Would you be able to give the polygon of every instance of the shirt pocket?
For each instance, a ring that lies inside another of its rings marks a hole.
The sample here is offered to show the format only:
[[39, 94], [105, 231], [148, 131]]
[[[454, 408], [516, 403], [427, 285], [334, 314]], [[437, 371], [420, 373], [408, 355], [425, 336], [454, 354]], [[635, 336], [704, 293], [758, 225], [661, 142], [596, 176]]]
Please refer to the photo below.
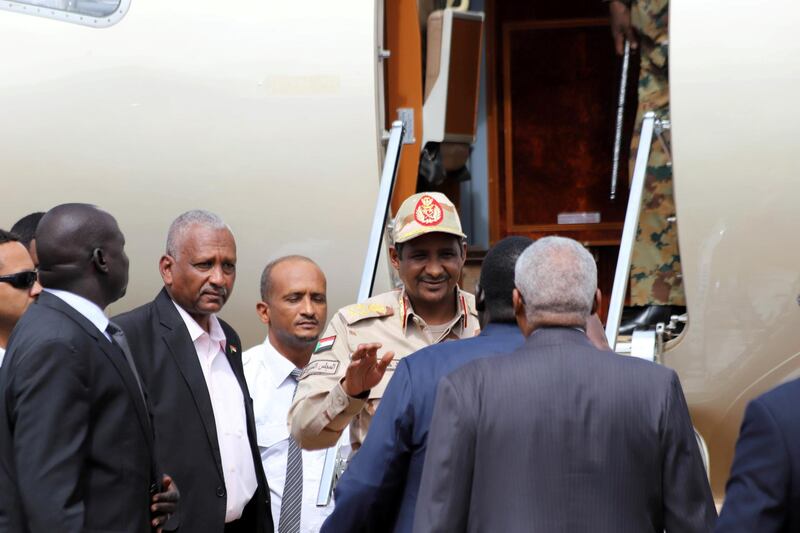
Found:
[[257, 442], [259, 448], [271, 448], [282, 441], [287, 440], [289, 437], [288, 427], [286, 423], [264, 422], [259, 423], [257, 420], [256, 424]]
[[256, 424], [257, 441], [264, 471], [271, 490], [275, 491], [272, 496], [283, 494], [281, 488], [285, 481], [289, 433], [286, 424], [260, 424]]

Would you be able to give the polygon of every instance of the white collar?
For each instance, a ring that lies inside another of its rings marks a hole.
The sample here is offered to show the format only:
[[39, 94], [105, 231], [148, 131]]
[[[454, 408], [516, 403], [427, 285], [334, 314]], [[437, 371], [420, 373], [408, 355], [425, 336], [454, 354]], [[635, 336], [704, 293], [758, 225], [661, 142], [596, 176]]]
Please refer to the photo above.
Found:
[[295, 368], [294, 364], [288, 359], [282, 355], [277, 350], [271, 343], [268, 336], [262, 345], [263, 346], [262, 355], [260, 363], [267, 369], [270, 376], [273, 387], [277, 389], [290, 377], [291, 373]]
[[[207, 333], [185, 309], [184, 309], [173, 300], [172, 302], [176, 308], [185, 324], [189, 333], [192, 342], [194, 342], [203, 335]], [[217, 318], [213, 313], [209, 317], [209, 330], [208, 335], [213, 342], [218, 343], [224, 348], [226, 340], [225, 335]]]
[[92, 323], [103, 335], [106, 335], [106, 329], [109, 323], [109, 320], [100, 307], [93, 302], [72, 292], [61, 290], [45, 288], [43, 290], [57, 297], [63, 301]]

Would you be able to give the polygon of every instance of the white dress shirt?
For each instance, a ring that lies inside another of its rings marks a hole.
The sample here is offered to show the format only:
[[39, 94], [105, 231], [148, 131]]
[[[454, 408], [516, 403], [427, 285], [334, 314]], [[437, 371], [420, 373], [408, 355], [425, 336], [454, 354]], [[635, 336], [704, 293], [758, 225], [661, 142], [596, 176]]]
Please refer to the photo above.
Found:
[[59, 298], [87, 319], [105, 336], [107, 340], [111, 341], [111, 337], [106, 331], [109, 321], [103, 310], [93, 302], [83, 297], [68, 291], [53, 289], [42, 289], [45, 291]]
[[[280, 511], [285, 483], [288, 456], [289, 434], [287, 422], [287, 415], [294, 395], [296, 382], [289, 376], [295, 365], [280, 354], [267, 339], [264, 343], [245, 351], [243, 355], [244, 370], [254, 407], [258, 444], [262, 462], [271, 494], [271, 509], [276, 533], [278, 532]], [[326, 449], [310, 451], [302, 450], [303, 470], [303, 487], [300, 532], [305, 533], [317, 533], [325, 519], [333, 510], [333, 504], [323, 507], [316, 507], [317, 495], [325, 459]]]
[[1, 368], [2, 364], [5, 354], [6, 350], [4, 348], [0, 347], [0, 366]]
[[209, 393], [213, 410], [227, 495], [225, 523], [239, 519], [247, 503], [251, 500], [257, 489], [257, 477], [248, 439], [246, 419], [242, 390], [225, 354], [226, 340], [224, 333], [215, 315], [210, 316], [210, 331], [206, 332], [188, 313], [173, 301], [188, 330], [195, 347]]

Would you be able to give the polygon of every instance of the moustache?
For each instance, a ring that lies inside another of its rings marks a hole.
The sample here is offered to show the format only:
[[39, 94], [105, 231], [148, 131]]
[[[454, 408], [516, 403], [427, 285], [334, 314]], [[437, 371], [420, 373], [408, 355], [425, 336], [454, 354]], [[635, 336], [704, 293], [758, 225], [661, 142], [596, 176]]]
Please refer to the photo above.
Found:
[[449, 280], [450, 276], [446, 275], [445, 276], [441, 276], [437, 278], [427, 277], [429, 276], [423, 276], [419, 278], [419, 282], [436, 283], [445, 282]]
[[228, 295], [228, 290], [224, 287], [220, 287], [206, 286], [201, 290], [201, 294], [208, 294], [219, 297], [225, 299]]

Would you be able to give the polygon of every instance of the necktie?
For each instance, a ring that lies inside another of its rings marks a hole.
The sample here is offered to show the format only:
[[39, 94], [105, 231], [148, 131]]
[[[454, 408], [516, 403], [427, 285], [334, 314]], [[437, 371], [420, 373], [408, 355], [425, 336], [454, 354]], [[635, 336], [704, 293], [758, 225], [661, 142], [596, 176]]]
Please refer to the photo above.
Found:
[[[299, 533], [300, 527], [303, 482], [302, 463], [302, 452], [294, 439], [290, 435], [288, 450], [286, 477], [281, 505], [279, 523], [279, 533]], [[293, 369], [291, 375], [296, 385], [301, 372], [299, 369]]]
[[[137, 370], [128, 344], [124, 332], [116, 325], [110, 322], [105, 330], [111, 337], [113, 344], [120, 349], [136, 381], [146, 412], [150, 414], [150, 408], [148, 403], [142, 386], [140, 377]], [[158, 492], [159, 482], [154, 480], [161, 480], [161, 476], [156, 465], [155, 461], [151, 460], [151, 479], [153, 483], [150, 488], [151, 494]], [[145, 416], [145, 422], [149, 429], [152, 437], [152, 421], [150, 416]]]
[[136, 381], [140, 394], [145, 405], [147, 405], [139, 374], [138, 374], [128, 343], [122, 330], [110, 321], [105, 331], [112, 337], [112, 343], [116, 345], [121, 350], [132, 373]]

